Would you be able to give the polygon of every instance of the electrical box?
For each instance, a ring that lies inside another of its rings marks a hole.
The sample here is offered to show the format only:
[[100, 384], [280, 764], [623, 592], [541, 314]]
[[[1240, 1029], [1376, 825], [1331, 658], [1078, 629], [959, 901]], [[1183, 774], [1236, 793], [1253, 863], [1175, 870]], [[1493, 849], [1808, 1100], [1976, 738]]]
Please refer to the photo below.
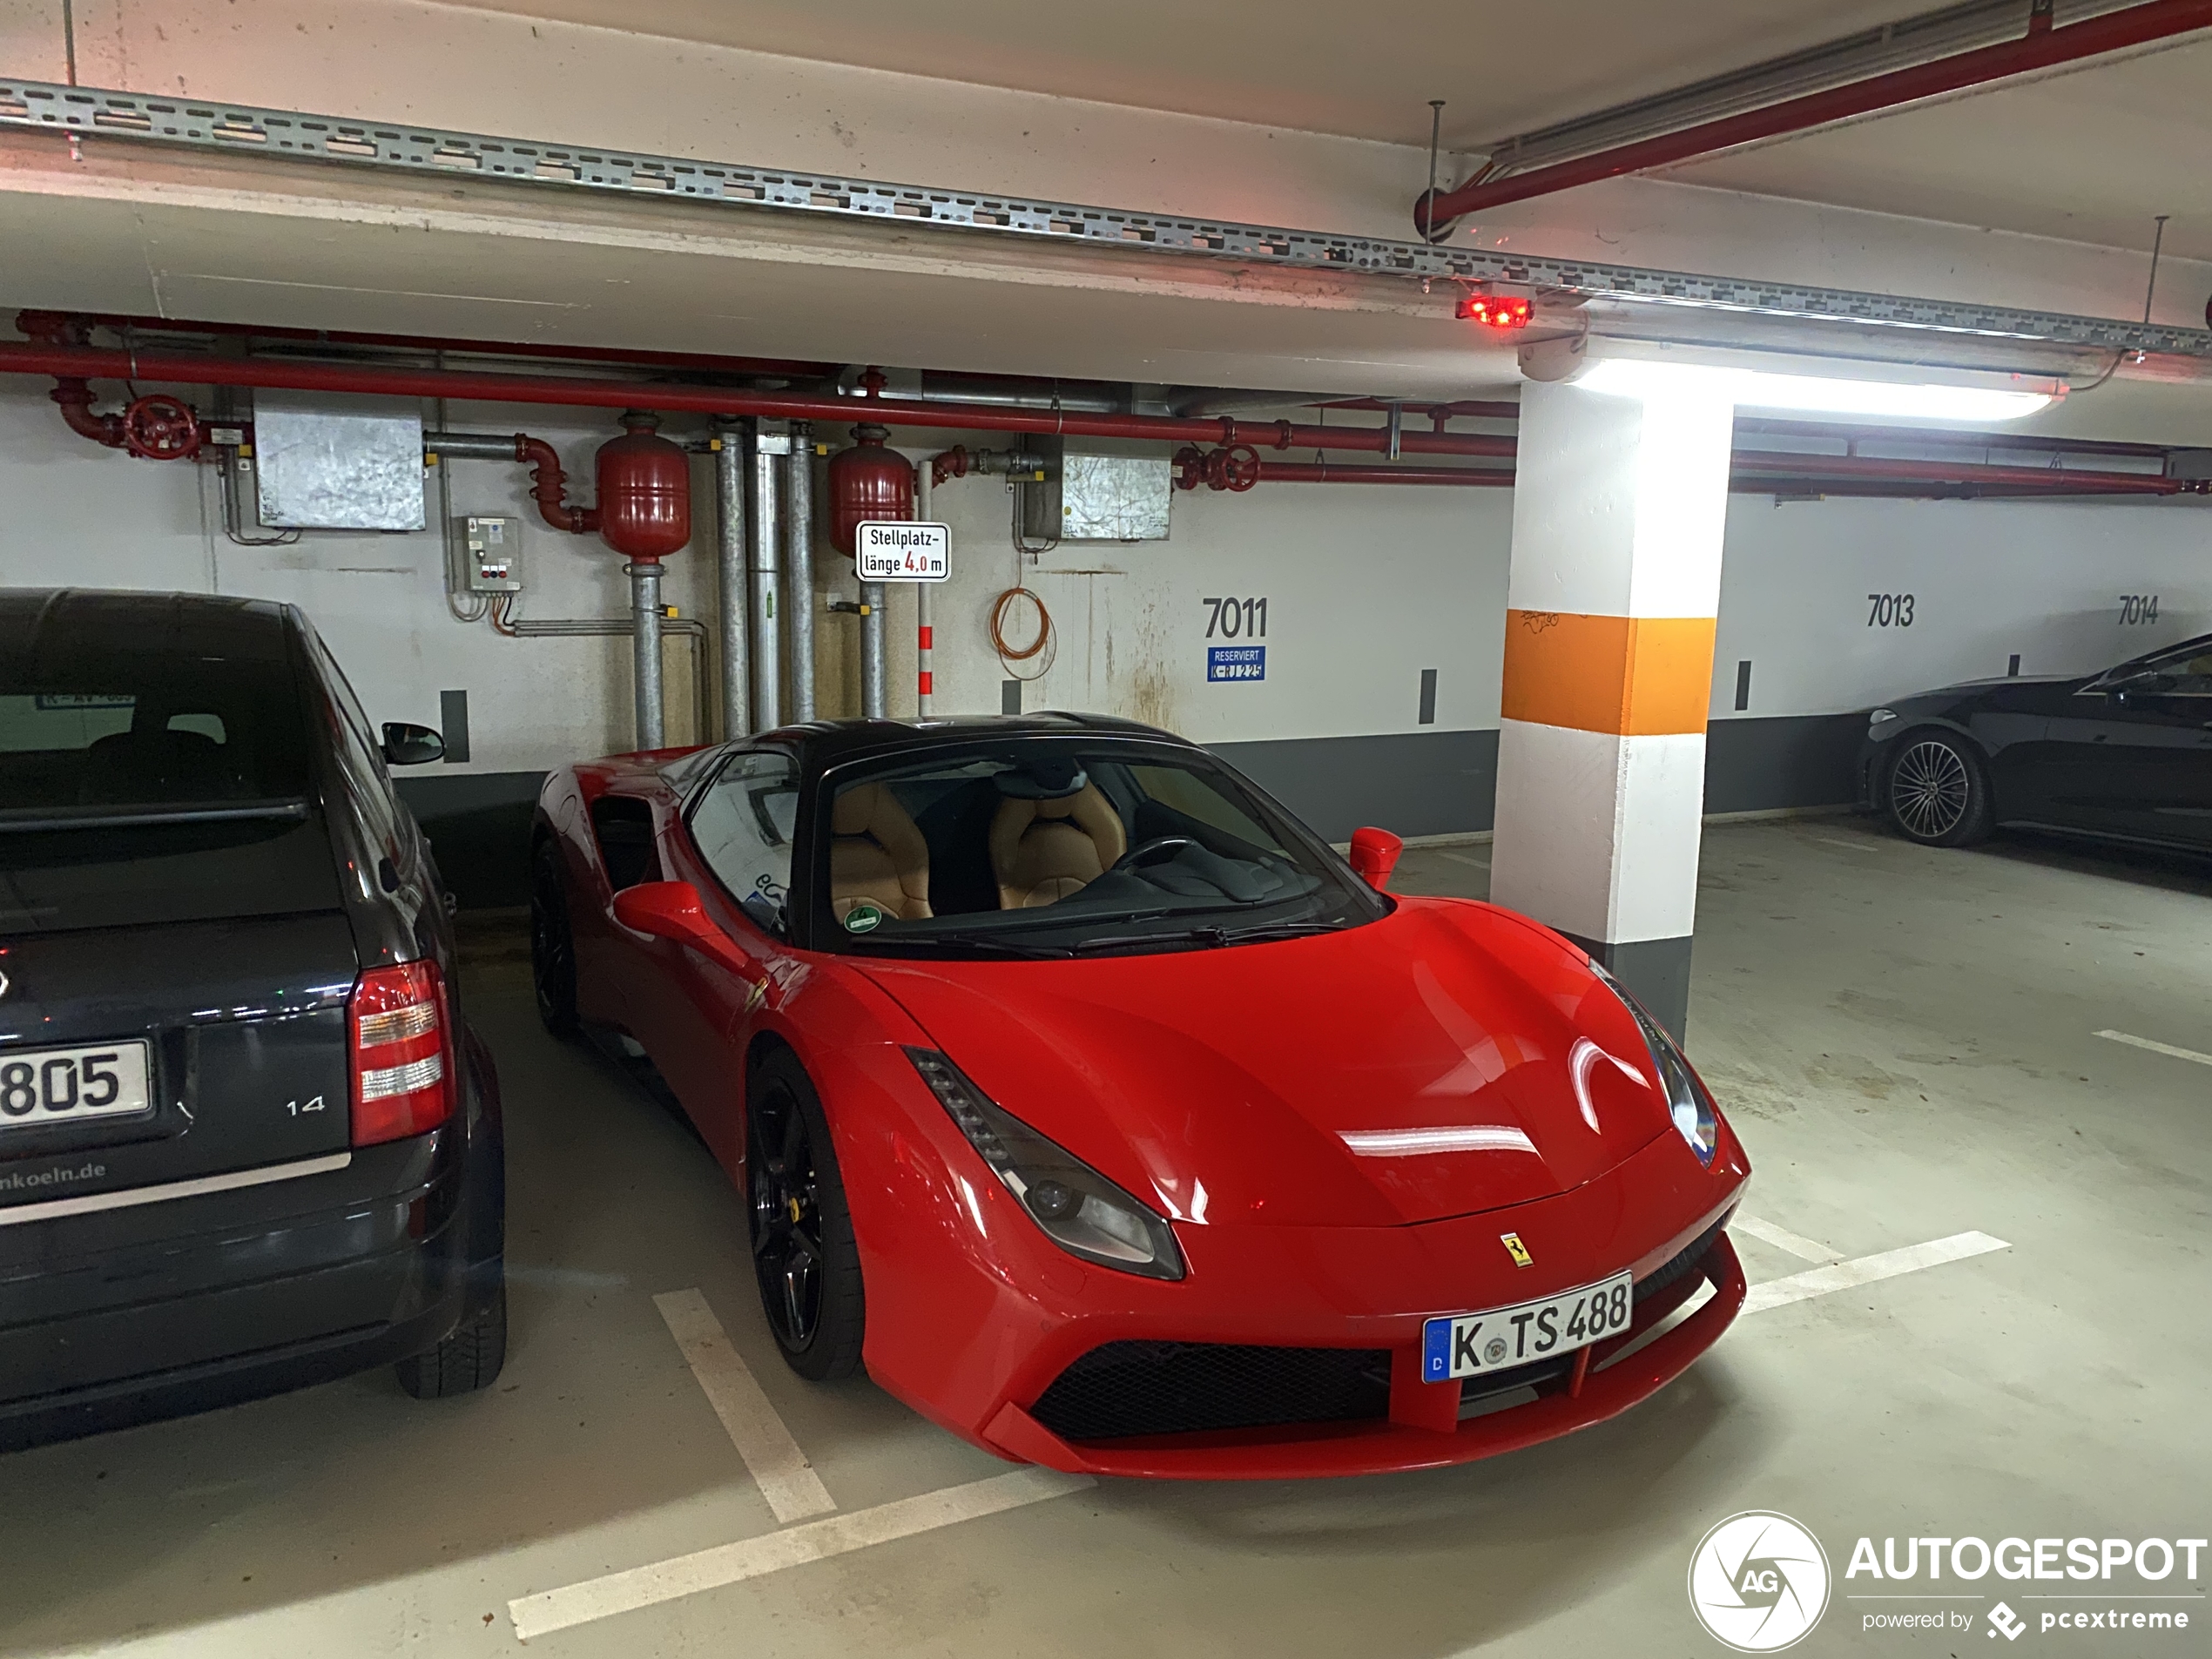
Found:
[[521, 572], [521, 521], [518, 517], [473, 516], [458, 519], [455, 543], [458, 568], [455, 573], [455, 590], [484, 594], [520, 592], [523, 585]]
[[1167, 458], [1071, 454], [1055, 436], [1024, 439], [1024, 447], [1037, 450], [1044, 459], [1044, 480], [1023, 483], [1022, 516], [1025, 536], [1033, 540], [1136, 542], [1169, 539], [1172, 488], [1170, 463]]

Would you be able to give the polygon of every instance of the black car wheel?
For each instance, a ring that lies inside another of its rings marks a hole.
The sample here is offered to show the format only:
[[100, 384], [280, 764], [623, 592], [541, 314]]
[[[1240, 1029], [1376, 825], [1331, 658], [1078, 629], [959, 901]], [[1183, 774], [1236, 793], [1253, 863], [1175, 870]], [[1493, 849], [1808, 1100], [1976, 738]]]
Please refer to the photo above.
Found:
[[864, 1325], [864, 1303], [859, 1257], [823, 1109], [804, 1069], [787, 1050], [767, 1056], [752, 1076], [748, 1093], [746, 1160], [752, 1252], [764, 1311], [789, 1365], [802, 1376], [821, 1382], [850, 1376], [859, 1366]]
[[398, 1363], [396, 1369], [399, 1381], [406, 1393], [417, 1399], [445, 1398], [480, 1390], [496, 1379], [504, 1364], [507, 1338], [507, 1313], [503, 1273], [487, 1305], [431, 1349]]
[[1884, 800], [1892, 823], [1905, 837], [1925, 846], [1961, 846], [1986, 837], [1993, 822], [1987, 772], [1978, 752], [1963, 741], [1943, 732], [1925, 732], [1903, 738], [1887, 774]]
[[530, 911], [530, 941], [533, 982], [538, 1014], [547, 1031], [563, 1039], [575, 1035], [578, 1028], [576, 958], [558, 851], [550, 841], [541, 844], [533, 859]]

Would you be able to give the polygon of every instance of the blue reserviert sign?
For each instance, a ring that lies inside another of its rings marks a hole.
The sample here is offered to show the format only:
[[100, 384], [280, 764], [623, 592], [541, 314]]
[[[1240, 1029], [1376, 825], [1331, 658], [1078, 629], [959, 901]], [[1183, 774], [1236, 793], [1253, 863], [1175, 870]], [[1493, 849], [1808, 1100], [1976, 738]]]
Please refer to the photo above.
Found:
[[1208, 649], [1207, 681], [1258, 681], [1264, 679], [1266, 650], [1265, 646], [1212, 646]]

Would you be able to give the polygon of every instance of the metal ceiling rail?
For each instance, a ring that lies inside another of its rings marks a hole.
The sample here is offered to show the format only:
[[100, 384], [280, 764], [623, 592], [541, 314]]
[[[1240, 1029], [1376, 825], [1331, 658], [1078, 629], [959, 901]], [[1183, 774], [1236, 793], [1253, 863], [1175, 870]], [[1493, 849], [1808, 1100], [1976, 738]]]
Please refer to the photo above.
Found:
[[1821, 287], [1303, 231], [732, 165], [594, 146], [575, 146], [207, 101], [15, 79], [0, 81], [0, 130], [62, 132], [226, 153], [249, 153], [380, 170], [631, 196], [1024, 237], [1094, 248], [1122, 247], [1277, 267], [1467, 282], [1501, 282], [1573, 298], [1701, 309], [1816, 323], [2095, 349], [2212, 358], [2212, 331]]

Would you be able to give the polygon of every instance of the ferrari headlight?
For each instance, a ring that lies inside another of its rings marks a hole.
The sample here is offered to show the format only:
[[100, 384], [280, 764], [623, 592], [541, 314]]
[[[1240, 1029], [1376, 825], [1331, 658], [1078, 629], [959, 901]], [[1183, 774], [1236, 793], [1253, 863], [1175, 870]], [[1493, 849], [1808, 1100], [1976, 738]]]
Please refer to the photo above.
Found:
[[1606, 969], [1593, 959], [1590, 966], [1620, 999], [1639, 1025], [1666, 1094], [1669, 1113], [1676, 1130], [1703, 1163], [1710, 1165], [1716, 1152], [1718, 1123], [1713, 1103], [1690, 1069], [1676, 1041]]
[[1168, 1222], [1123, 1190], [993, 1103], [941, 1052], [910, 1047], [903, 1051], [978, 1154], [1039, 1227], [1061, 1248], [1087, 1261], [1123, 1271], [1168, 1280], [1181, 1280], [1187, 1270]]

